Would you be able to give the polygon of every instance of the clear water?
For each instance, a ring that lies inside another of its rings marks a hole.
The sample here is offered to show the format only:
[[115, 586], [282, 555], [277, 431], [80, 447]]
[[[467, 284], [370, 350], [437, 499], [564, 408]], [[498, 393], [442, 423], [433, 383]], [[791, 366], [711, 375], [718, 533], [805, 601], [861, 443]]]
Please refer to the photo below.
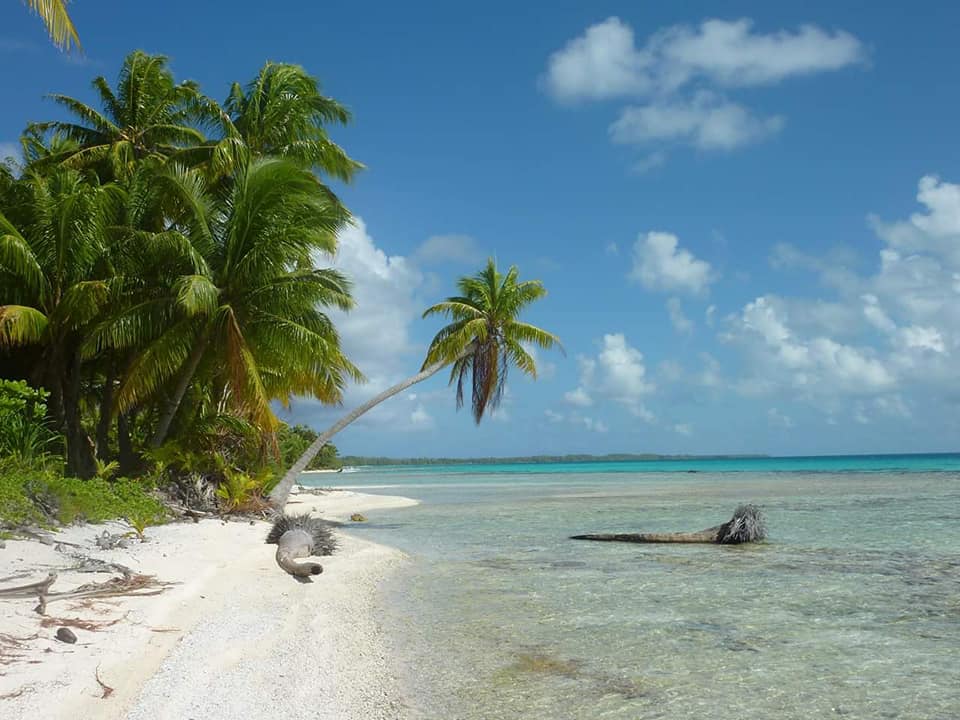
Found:
[[[834, 458], [810, 464], [811, 469], [758, 470], [753, 466], [688, 472], [584, 471], [581, 466], [514, 467], [380, 469], [336, 476], [343, 485], [421, 498], [419, 507], [375, 514], [355, 531], [404, 549], [414, 557], [413, 567], [389, 588], [397, 654], [405, 660], [406, 681], [421, 717], [474, 719], [701, 718], [959, 718], [960, 701], [960, 474], [935, 468], [957, 468], [958, 456], [914, 456], [913, 461], [848, 461], [847, 469]], [[763, 506], [771, 540], [754, 546], [642, 545], [572, 541], [568, 535], [585, 532], [698, 530], [728, 519], [736, 504], [747, 501]]]

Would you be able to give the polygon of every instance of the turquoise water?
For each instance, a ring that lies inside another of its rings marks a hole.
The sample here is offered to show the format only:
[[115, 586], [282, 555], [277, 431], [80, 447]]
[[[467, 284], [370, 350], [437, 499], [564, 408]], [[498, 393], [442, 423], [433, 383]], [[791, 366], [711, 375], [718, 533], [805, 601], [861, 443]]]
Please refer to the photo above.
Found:
[[[369, 523], [354, 531], [406, 550], [415, 561], [389, 588], [395, 651], [402, 660], [414, 714], [428, 718], [490, 719], [684, 718], [958, 718], [960, 714], [960, 483], [957, 455], [890, 458], [747, 460], [736, 466], [671, 465], [676, 471], [634, 469], [637, 463], [619, 464], [614, 471], [581, 466], [375, 469], [336, 476], [337, 484], [420, 498], [416, 508], [371, 514]], [[736, 505], [749, 500], [764, 507], [771, 538], [762, 545], [735, 547], [592, 543], [567, 540], [569, 534], [592, 532], [696, 530], [727, 520]]]

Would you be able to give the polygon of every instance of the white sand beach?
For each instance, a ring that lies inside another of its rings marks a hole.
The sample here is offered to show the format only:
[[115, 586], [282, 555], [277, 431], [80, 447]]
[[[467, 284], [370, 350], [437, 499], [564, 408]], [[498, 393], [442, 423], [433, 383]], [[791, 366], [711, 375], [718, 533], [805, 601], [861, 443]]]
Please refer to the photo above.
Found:
[[[0, 588], [41, 580], [52, 570], [59, 573], [52, 592], [106, 580], [109, 575], [72, 572], [72, 552], [118, 564], [174, 584], [157, 596], [51, 601], [44, 617], [35, 612], [36, 599], [0, 600], [0, 717], [92, 720], [120, 718], [150, 719], [217, 718], [336, 718], [341, 720], [403, 717], [403, 701], [386, 653], [376, 594], [380, 582], [405, 561], [403, 553], [338, 530], [339, 550], [322, 561], [324, 572], [303, 585], [279, 569], [274, 562], [274, 547], [264, 543], [268, 523], [204, 520], [197, 523], [177, 523], [146, 530], [149, 541], [107, 551], [97, 549], [94, 538], [103, 531], [120, 532], [130, 529], [121, 524], [77, 526], [55, 533], [60, 549], [35, 541], [8, 540], [0, 553]], [[293, 494], [287, 511], [344, 521], [353, 513], [414, 505], [411, 499], [337, 491], [321, 495]], [[98, 630], [75, 627], [76, 645], [54, 639], [60, 619], [100, 623]]]

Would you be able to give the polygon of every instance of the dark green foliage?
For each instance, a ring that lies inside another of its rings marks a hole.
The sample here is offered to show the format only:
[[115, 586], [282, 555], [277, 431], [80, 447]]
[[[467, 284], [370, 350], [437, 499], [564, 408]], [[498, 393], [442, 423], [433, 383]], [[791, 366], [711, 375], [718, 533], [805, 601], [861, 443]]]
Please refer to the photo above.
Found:
[[163, 522], [168, 514], [162, 503], [151, 492], [150, 486], [144, 482], [122, 478], [110, 481], [98, 478], [87, 480], [67, 478], [52, 470], [7, 460], [0, 463], [0, 527], [15, 528], [27, 525], [69, 524], [84, 521], [96, 523], [118, 519], [143, 527]]
[[[283, 471], [291, 467], [296, 460], [301, 456], [318, 436], [317, 432], [307, 426], [298, 424], [293, 426], [281, 424], [277, 432], [277, 440]], [[343, 466], [338, 454], [338, 450], [335, 445], [329, 443], [324, 445], [318, 454], [307, 467], [308, 470], [323, 469], [337, 469]]]
[[56, 434], [51, 431], [46, 420], [46, 401], [49, 394], [42, 389], [31, 388], [25, 381], [0, 380], [0, 458], [9, 457], [28, 462], [38, 460], [54, 448], [57, 438]]

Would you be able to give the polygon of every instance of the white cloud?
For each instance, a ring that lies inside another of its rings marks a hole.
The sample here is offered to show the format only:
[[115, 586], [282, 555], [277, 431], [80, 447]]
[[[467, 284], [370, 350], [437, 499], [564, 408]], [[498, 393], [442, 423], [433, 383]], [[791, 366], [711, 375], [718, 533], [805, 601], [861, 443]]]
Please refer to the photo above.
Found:
[[[857, 38], [841, 29], [831, 32], [812, 25], [766, 33], [756, 31], [750, 19], [729, 20], [707, 19], [698, 26], [676, 25], [659, 29], [638, 47], [632, 27], [615, 16], [591, 26], [549, 57], [543, 83], [547, 92], [560, 102], [594, 101], [621, 98], [643, 99], [646, 104], [625, 109], [610, 131], [615, 141], [628, 143], [689, 142], [702, 149], [730, 149], [764, 139], [782, 128], [785, 120], [781, 116], [760, 117], [742, 105], [727, 99], [721, 92], [737, 88], [772, 85], [793, 77], [833, 71], [865, 62], [867, 52]], [[664, 162], [663, 152], [656, 152], [638, 163], [640, 173]]]
[[685, 423], [677, 424], [672, 426], [673, 431], [679, 434], [686, 436], [691, 436], [693, 432], [692, 425]]
[[737, 87], [775, 84], [789, 77], [836, 70], [865, 61], [865, 50], [857, 38], [844, 31], [828, 32], [812, 25], [804, 25], [794, 32], [783, 30], [774, 33], [762, 34], [753, 31], [753, 22], [748, 19], [729, 21], [712, 19], [705, 21], [696, 29], [686, 26], [678, 26], [665, 31], [660, 41], [665, 62], [671, 69], [668, 80], [678, 85], [704, 76], [724, 86]]
[[654, 391], [655, 387], [647, 378], [642, 353], [628, 344], [623, 334], [608, 334], [603, 337], [601, 350], [596, 358], [579, 358], [580, 368], [580, 383], [577, 388], [564, 394], [565, 400], [569, 403], [583, 407], [594, 404], [593, 395], [622, 404], [634, 415], [648, 421], [653, 421], [653, 415], [643, 405], [643, 398]]
[[708, 327], [714, 327], [715, 320], [716, 306], [712, 304], [706, 308], [704, 316], [704, 320]]
[[663, 232], [649, 232], [639, 236], [633, 247], [633, 266], [629, 277], [638, 281], [649, 290], [682, 291], [699, 294], [705, 291], [715, 278], [710, 264], [693, 256], [687, 249], [679, 249], [679, 240], [675, 235]]
[[428, 429], [433, 427], [435, 423], [433, 418], [427, 411], [422, 403], [419, 403], [410, 414], [409, 418], [410, 422], [414, 427], [422, 429]]
[[647, 173], [656, 168], [665, 164], [668, 155], [662, 151], [655, 151], [633, 163], [630, 169], [634, 175], [642, 175]]
[[565, 393], [564, 398], [566, 402], [572, 405], [580, 407], [588, 407], [593, 405], [593, 400], [587, 391], [582, 387], [578, 387], [573, 390]]
[[644, 93], [651, 89], [651, 81], [646, 75], [653, 58], [635, 48], [633, 29], [618, 18], [613, 17], [587, 28], [583, 35], [568, 42], [563, 49], [552, 54], [549, 60], [545, 83], [548, 90], [555, 98], [564, 101], [573, 101], [585, 99], [600, 99]]
[[733, 334], [726, 336], [747, 348], [751, 359], [764, 381], [775, 386], [790, 387], [812, 395], [830, 395], [834, 393], [873, 393], [893, 388], [897, 381], [891, 369], [878, 356], [873, 348], [861, 348], [840, 343], [826, 336], [800, 337], [792, 330], [779, 298], [765, 295], [747, 304], [741, 314], [730, 319]]
[[709, 19], [697, 26], [677, 25], [662, 29], [650, 36], [642, 48], [637, 48], [632, 28], [616, 16], [588, 28], [584, 33], [550, 56], [545, 81], [546, 88], [556, 99], [564, 101], [595, 100], [672, 92], [697, 81], [706, 81], [728, 88], [775, 84], [790, 77], [833, 71], [864, 62], [867, 54], [858, 39], [844, 31], [828, 32], [812, 25], [805, 25], [793, 32], [756, 33], [749, 18], [732, 21]]
[[619, 247], [616, 242], [611, 242], [606, 245], [604, 250], [605, 254], [614, 257], [619, 256]]
[[564, 421], [565, 416], [550, 409], [547, 409], [543, 412], [546, 418], [550, 423], [559, 423]]
[[669, 317], [672, 324], [675, 329], [682, 334], [687, 334], [692, 333], [694, 326], [693, 322], [684, 314], [681, 301], [676, 297], [671, 297], [666, 304]]
[[419, 246], [414, 255], [417, 260], [425, 264], [432, 264], [448, 262], [457, 264], [474, 265], [481, 263], [483, 258], [472, 237], [459, 234], [449, 234], [432, 236]]
[[[658, 141], [683, 141], [703, 150], [731, 150], [741, 146], [760, 141], [780, 131], [786, 122], [783, 116], [758, 117], [746, 108], [710, 92], [701, 91], [689, 99], [658, 99], [646, 105], [626, 107], [609, 129], [613, 142], [624, 144], [643, 144]], [[659, 165], [666, 159], [662, 155]]]
[[[405, 257], [388, 255], [376, 245], [361, 218], [354, 218], [354, 224], [340, 232], [338, 252], [334, 258], [324, 256], [317, 259], [319, 266], [330, 266], [344, 273], [352, 283], [356, 307], [348, 313], [329, 308], [328, 313], [338, 330], [345, 353], [367, 377], [367, 382], [359, 385], [351, 384], [345, 389], [344, 407], [354, 407], [417, 370], [423, 350], [411, 341], [411, 325], [419, 319], [424, 304], [418, 296], [423, 280], [421, 273]], [[395, 399], [376, 408], [359, 420], [361, 424], [392, 424], [401, 429], [410, 424], [423, 426], [426, 410], [411, 412]], [[291, 419], [321, 425], [342, 414], [342, 409], [323, 406], [313, 398], [303, 398], [294, 403]]]

